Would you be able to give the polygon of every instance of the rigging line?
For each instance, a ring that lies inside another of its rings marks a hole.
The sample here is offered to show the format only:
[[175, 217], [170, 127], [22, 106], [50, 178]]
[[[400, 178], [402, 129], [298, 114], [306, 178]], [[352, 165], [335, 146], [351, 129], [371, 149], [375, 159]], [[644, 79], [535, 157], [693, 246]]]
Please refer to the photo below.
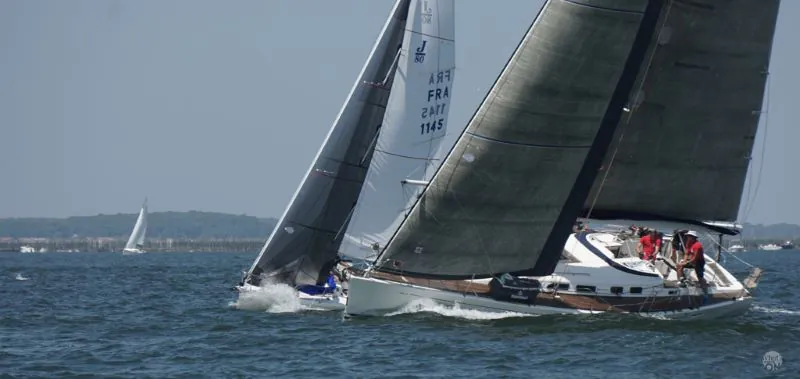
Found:
[[768, 74], [767, 79], [765, 99], [765, 103], [767, 110], [764, 115], [764, 136], [762, 142], [762, 146], [758, 172], [753, 197], [748, 200], [748, 205], [744, 217], [747, 220], [757, 197], [761, 182], [761, 177], [763, 173], [763, 168], [765, 159], [766, 147], [766, 143], [768, 135], [768, 121], [770, 102], [771, 79]]
[[720, 247], [722, 251], [729, 255], [729, 256], [733, 256], [735, 259], [751, 268], [755, 268], [757, 267], [753, 265], [740, 258], [735, 254], [731, 252], [727, 249], [714, 240], [714, 238], [710, 238], [710, 239], [714, 244], [715, 245]]
[[[591, 204], [587, 212], [586, 218], [589, 219], [603, 188], [615, 160], [617, 154], [624, 138], [626, 127], [628, 126], [635, 109], [629, 108], [627, 114], [625, 121], [622, 125], [619, 138], [613, 152], [602, 178]], [[647, 81], [647, 78], [654, 58], [659, 48], [658, 40], [660, 42], [661, 34], [668, 19], [673, 4], [673, 0], [667, 0], [668, 4], [662, 22], [655, 39], [656, 43], [649, 57], [645, 66], [645, 71], [643, 72], [642, 79], [638, 87], [634, 93], [635, 97], [632, 105], [638, 108], [637, 101], [642, 89]]]

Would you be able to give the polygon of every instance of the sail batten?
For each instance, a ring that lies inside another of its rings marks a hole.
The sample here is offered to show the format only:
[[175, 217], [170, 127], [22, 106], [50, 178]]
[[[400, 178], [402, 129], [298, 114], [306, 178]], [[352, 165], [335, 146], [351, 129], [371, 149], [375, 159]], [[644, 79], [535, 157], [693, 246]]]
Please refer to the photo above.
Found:
[[[654, 29], [664, 1], [635, 2], [550, 0], [545, 4], [489, 93], [422, 195], [376, 262], [379, 270], [412, 276], [447, 279], [464, 279], [533, 269], [542, 256], [560, 255], [569, 230], [564, 228], [566, 218], [576, 219], [593, 178], [591, 164], [599, 165], [644, 56], [641, 39], [646, 43]], [[544, 251], [561, 238], [561, 248]], [[587, 181], [582, 196], [575, 185]]]
[[[350, 213], [358, 198], [371, 157], [371, 143], [377, 133], [385, 112], [394, 75], [392, 69], [397, 50], [402, 41], [404, 23], [407, 17], [409, 0], [397, 0], [387, 21], [345, 103], [293, 197], [248, 273], [247, 281], [256, 285], [260, 280], [261, 274], [280, 273], [276, 279], [291, 285], [315, 284], [328, 273], [320, 272], [337, 254], [338, 246], [341, 242], [341, 229], [346, 226]], [[372, 83], [382, 83], [378, 87]]]

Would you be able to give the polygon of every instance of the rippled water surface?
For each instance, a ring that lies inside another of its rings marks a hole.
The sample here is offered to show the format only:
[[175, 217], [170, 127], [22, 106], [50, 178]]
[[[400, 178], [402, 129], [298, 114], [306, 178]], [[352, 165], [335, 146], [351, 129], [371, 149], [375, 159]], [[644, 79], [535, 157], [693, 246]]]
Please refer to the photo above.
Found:
[[[302, 310], [285, 288], [276, 288], [268, 296], [237, 307], [231, 289], [255, 254], [205, 253], [151, 253], [135, 256], [105, 253], [0, 254], [0, 377], [175, 377], [198, 378], [260, 377], [264, 378], [401, 377], [684, 378], [800, 377], [800, 300], [797, 291], [800, 251], [741, 253], [742, 258], [765, 269], [754, 306], [748, 314], [734, 319], [710, 322], [681, 322], [652, 320], [616, 315], [587, 316], [507, 317], [424, 304], [389, 317], [344, 320], [341, 313]], [[762, 357], [769, 351], [779, 352], [783, 362], [776, 372], [768, 372], [762, 365]], [[727, 267], [743, 278], [748, 268], [729, 258]]]

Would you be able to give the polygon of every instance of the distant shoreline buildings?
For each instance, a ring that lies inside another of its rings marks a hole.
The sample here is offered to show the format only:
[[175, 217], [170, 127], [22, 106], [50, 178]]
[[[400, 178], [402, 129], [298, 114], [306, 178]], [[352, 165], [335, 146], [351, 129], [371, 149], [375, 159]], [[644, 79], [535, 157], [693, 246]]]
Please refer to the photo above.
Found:
[[[121, 251], [126, 242], [126, 238], [112, 238], [108, 237], [59, 239], [51, 238], [22, 238], [0, 237], [0, 252], [117, 252]], [[146, 241], [144, 250], [150, 252], [258, 252], [264, 243], [264, 238], [191, 239], [187, 238], [167, 238], [163, 239], [150, 239]]]

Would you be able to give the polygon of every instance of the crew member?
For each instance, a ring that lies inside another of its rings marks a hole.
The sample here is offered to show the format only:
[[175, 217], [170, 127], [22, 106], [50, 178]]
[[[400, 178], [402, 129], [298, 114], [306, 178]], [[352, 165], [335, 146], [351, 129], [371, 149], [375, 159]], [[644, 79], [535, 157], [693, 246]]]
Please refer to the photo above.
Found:
[[658, 232], [655, 230], [650, 230], [649, 233], [640, 238], [639, 244], [637, 246], [637, 252], [639, 255], [640, 259], [647, 260], [652, 262], [655, 261], [657, 251], [660, 250], [661, 245], [661, 241], [658, 237]]
[[688, 231], [686, 234], [686, 244], [685, 257], [677, 266], [678, 279], [682, 281], [685, 280], [684, 268], [694, 268], [697, 277], [701, 287], [705, 287], [706, 283], [704, 277], [704, 269], [705, 263], [703, 246], [698, 239], [698, 234], [694, 231]]

